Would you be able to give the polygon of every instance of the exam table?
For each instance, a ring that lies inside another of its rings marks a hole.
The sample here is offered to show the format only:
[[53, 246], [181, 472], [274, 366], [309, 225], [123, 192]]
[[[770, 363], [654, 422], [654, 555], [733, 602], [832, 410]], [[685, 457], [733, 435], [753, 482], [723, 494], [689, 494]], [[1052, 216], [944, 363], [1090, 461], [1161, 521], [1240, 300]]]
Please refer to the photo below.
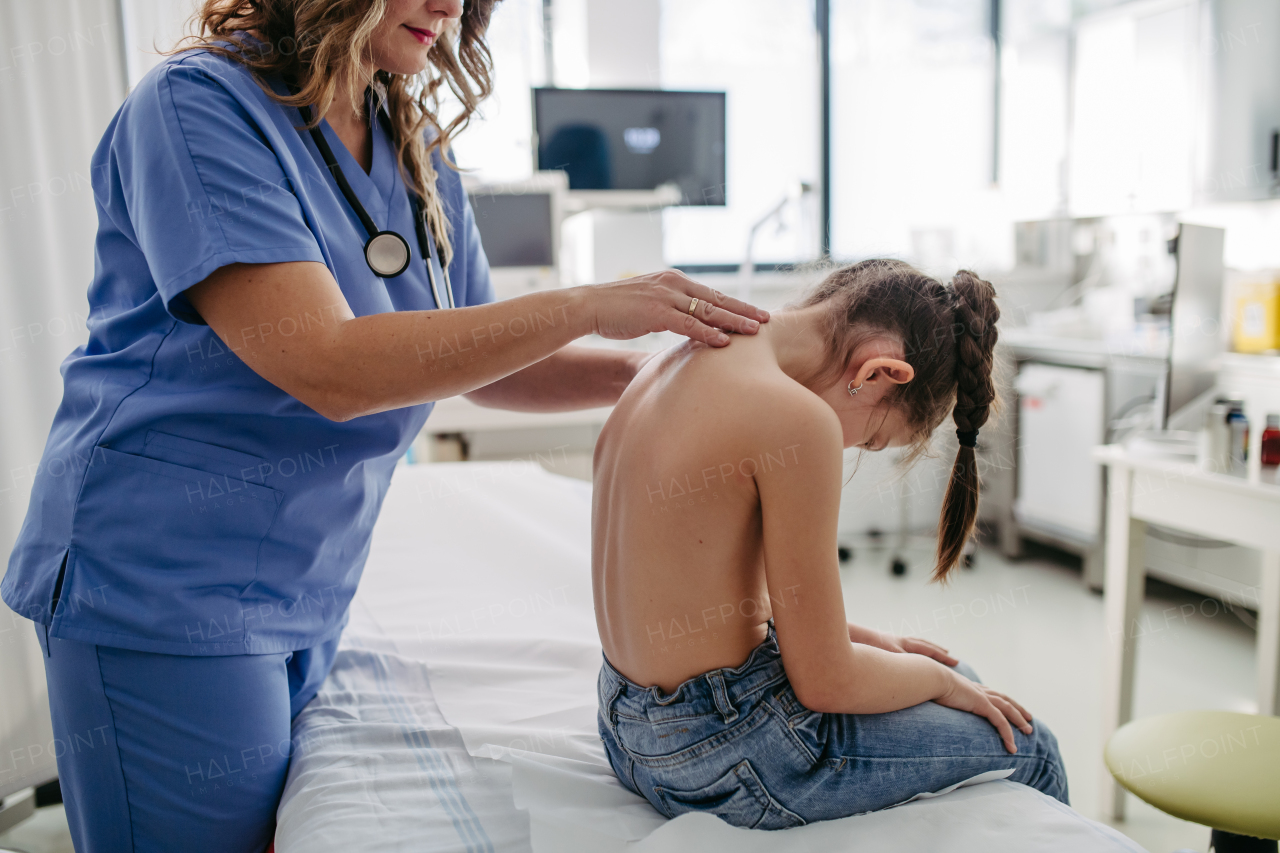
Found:
[[374, 850], [507, 851], [811, 851], [1000, 853], [1004, 851], [1142, 851], [1133, 841], [1028, 787], [996, 778], [878, 812], [776, 832], [740, 830], [706, 814], [687, 814], [670, 821], [615, 780], [596, 730], [596, 676], [601, 660], [590, 587], [590, 485], [550, 474], [532, 462], [402, 465], [387, 495], [360, 588], [330, 678], [294, 722], [291, 766], [280, 806], [275, 846], [278, 853]]

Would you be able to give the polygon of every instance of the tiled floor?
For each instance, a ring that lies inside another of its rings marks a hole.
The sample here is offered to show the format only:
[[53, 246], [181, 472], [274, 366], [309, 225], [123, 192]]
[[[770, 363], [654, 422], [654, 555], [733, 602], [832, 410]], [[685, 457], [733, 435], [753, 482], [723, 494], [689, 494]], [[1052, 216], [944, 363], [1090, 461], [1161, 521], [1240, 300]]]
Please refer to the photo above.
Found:
[[[990, 551], [980, 551], [974, 569], [959, 571], [948, 588], [926, 584], [931, 544], [922, 539], [905, 553], [911, 566], [905, 577], [893, 577], [888, 570], [890, 552], [856, 543], [854, 559], [843, 569], [849, 619], [885, 630], [923, 636], [941, 643], [973, 665], [986, 682], [1012, 695], [1051, 726], [1058, 737], [1068, 771], [1073, 806], [1091, 818], [1099, 815], [1098, 786], [1103, 771], [1100, 714], [1103, 600], [1083, 587], [1078, 569], [1046, 552], [1011, 564]], [[1184, 709], [1213, 708], [1254, 711], [1254, 633], [1240, 616], [1222, 609], [1215, 601], [1150, 582], [1144, 611], [1149, 631], [1139, 642], [1135, 710], [1137, 716]], [[1209, 829], [1172, 818], [1130, 797], [1128, 821], [1116, 826], [1153, 853], [1171, 853], [1176, 850], [1207, 851]], [[36, 853], [68, 853], [72, 850], [61, 807], [42, 809], [36, 817], [0, 836], [0, 845]]]
[[10, 849], [27, 853], [73, 853], [73, 848], [62, 805], [40, 808], [34, 816], [5, 833], [0, 833], [0, 849]]

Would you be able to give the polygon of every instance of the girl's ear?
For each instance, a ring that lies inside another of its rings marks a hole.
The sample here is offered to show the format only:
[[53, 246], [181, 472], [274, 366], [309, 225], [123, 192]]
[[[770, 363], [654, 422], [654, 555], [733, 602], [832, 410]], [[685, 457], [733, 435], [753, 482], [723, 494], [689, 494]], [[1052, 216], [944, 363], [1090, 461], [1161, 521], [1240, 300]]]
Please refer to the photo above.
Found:
[[882, 379], [891, 384], [904, 384], [911, 381], [915, 376], [914, 368], [906, 362], [900, 359], [885, 357], [875, 357], [864, 362], [857, 372], [855, 378], [857, 385], [867, 381], [875, 382]]

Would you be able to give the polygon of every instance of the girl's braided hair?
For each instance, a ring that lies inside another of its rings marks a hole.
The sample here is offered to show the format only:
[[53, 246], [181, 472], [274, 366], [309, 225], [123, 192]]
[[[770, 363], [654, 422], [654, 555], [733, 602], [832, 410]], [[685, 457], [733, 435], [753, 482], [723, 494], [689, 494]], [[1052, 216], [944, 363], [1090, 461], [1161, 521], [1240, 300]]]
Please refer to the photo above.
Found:
[[832, 381], [843, 374], [855, 349], [866, 339], [887, 334], [902, 340], [906, 360], [916, 372], [912, 381], [895, 386], [883, 401], [900, 409], [913, 429], [912, 447], [906, 461], [914, 461], [924, 450], [932, 434], [949, 413], [955, 424], [960, 444], [941, 511], [934, 580], [944, 580], [959, 561], [977, 518], [979, 487], [975, 450], [976, 434], [998, 401], [992, 374], [999, 313], [993, 286], [966, 269], [955, 273], [949, 287], [902, 261], [873, 258], [833, 271], [801, 302], [802, 307], [829, 304], [831, 322], [826, 336], [831, 358], [826, 376], [816, 377]]

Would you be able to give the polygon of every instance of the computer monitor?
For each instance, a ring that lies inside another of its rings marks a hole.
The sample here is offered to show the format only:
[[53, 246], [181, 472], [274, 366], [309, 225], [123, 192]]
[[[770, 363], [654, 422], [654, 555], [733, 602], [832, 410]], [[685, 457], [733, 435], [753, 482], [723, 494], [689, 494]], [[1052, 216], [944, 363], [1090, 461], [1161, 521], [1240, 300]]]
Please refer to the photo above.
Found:
[[567, 189], [566, 176], [561, 172], [538, 173], [527, 179], [513, 182], [469, 185], [467, 191], [497, 296], [504, 298], [535, 290], [559, 286], [559, 262], [560, 222], [563, 215], [563, 197]]
[[1177, 267], [1170, 318], [1171, 338], [1162, 405], [1157, 411], [1162, 417], [1161, 427], [1167, 426], [1171, 417], [1215, 386], [1224, 347], [1222, 308], [1224, 273], [1223, 251], [1225, 231], [1219, 228], [1182, 223], [1179, 228], [1176, 247]]
[[652, 190], [666, 183], [680, 187], [683, 205], [725, 205], [725, 157], [726, 97], [724, 92], [534, 88], [534, 116], [538, 170], [563, 170], [568, 174], [570, 190]]
[[556, 265], [554, 209], [552, 193], [548, 191], [531, 191], [525, 194], [499, 193], [481, 189], [468, 195], [490, 268], [529, 267], [552, 267]]

